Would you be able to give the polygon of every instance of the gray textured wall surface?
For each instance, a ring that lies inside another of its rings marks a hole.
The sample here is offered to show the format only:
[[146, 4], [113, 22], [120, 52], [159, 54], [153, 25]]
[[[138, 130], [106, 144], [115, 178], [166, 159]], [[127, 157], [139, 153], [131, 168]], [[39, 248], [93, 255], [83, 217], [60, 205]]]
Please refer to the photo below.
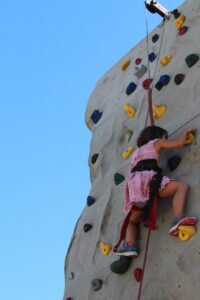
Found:
[[[142, 266], [147, 233], [146, 228], [141, 228], [140, 247], [140, 256], [132, 262], [131, 266], [127, 272], [121, 275], [117, 275], [111, 272], [109, 267], [111, 263], [117, 259], [116, 255], [111, 251], [109, 255], [105, 256], [101, 253], [99, 245], [101, 241], [114, 245], [118, 238], [120, 227], [124, 217], [122, 209], [123, 201], [123, 183], [116, 186], [113, 179], [116, 172], [122, 174], [126, 177], [129, 173], [130, 158], [126, 160], [121, 155], [130, 146], [135, 147], [138, 134], [145, 127], [148, 108], [147, 91], [143, 88], [142, 83], [148, 76], [147, 72], [140, 80], [135, 75], [135, 59], [139, 56], [146, 67], [147, 65], [146, 38], [128, 53], [99, 80], [88, 102], [85, 118], [87, 125], [92, 132], [89, 160], [91, 183], [91, 189], [88, 194], [94, 197], [96, 201], [91, 207], [86, 206], [78, 220], [66, 258], [65, 267], [65, 285], [64, 299], [70, 297], [74, 300], [86, 300], [137, 299], [138, 285], [133, 276], [133, 269]], [[153, 86], [153, 103], [157, 105], [167, 105], [167, 110], [163, 117], [155, 121], [157, 125], [166, 128], [173, 139], [184, 127], [194, 127], [198, 130], [195, 144], [175, 150], [166, 151], [161, 163], [165, 174], [172, 178], [187, 182], [191, 186], [186, 207], [187, 214], [200, 217], [200, 143], [199, 139], [200, 117], [200, 60], [190, 69], [185, 62], [185, 58], [192, 53], [200, 54], [200, 0], [188, 0], [179, 9], [182, 14], [186, 16], [185, 26], [189, 26], [186, 35], [179, 36], [173, 15], [163, 26], [159, 26], [149, 34], [149, 51], [156, 54], [157, 58], [154, 62], [150, 62], [150, 70], [152, 75], [156, 71]], [[158, 222], [158, 230], [152, 231], [142, 293], [142, 300], [176, 300], [200, 299], [200, 245], [199, 232], [187, 242], [182, 242], [177, 238], [169, 236], [168, 231], [169, 225], [172, 219], [171, 199], [159, 200]], [[167, 159], [174, 154], [182, 156], [182, 160], [176, 171], [170, 172], [167, 167]], [[159, 91], [154, 86], [163, 74], [170, 75], [170, 82]], [[123, 108], [124, 103], [129, 103], [137, 110], [134, 119], [129, 119]], [[97, 291], [92, 291], [91, 282], [93, 278], [100, 278], [103, 282], [102, 288]], [[101, 119], [95, 125], [91, 119], [91, 115], [95, 109], [103, 112]], [[137, 86], [136, 90], [129, 96], [125, 92], [128, 85], [132, 80]], [[185, 74], [185, 80], [179, 85], [174, 84], [174, 76], [179, 73]], [[173, 56], [168, 65], [164, 67], [159, 63], [160, 59], [169, 54]], [[125, 58], [131, 58], [131, 63], [125, 71], [121, 71], [121, 64]], [[124, 134], [127, 129], [131, 129], [134, 134], [128, 143], [124, 138]], [[83, 227], [86, 222], [94, 226], [89, 232], [85, 233]], [[91, 164], [91, 156], [96, 153], [100, 154], [95, 164]], [[156, 32], [159, 36], [159, 40], [154, 44], [151, 39]], [[158, 56], [163, 34], [160, 58]], [[75, 278], [70, 278], [72, 271]]]

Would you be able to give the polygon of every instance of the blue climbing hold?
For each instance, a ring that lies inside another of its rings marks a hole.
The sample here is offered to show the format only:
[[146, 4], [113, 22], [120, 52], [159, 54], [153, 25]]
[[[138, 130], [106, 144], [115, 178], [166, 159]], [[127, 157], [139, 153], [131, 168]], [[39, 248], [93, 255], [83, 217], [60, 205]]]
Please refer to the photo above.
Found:
[[94, 124], [95, 123], [96, 124], [101, 118], [103, 113], [98, 110], [94, 110], [91, 116], [91, 118]]
[[159, 80], [162, 84], [166, 86], [166, 84], [167, 86], [170, 81], [170, 76], [166, 75], [162, 75]]
[[164, 85], [159, 81], [155, 84], [155, 88], [160, 91]]
[[128, 86], [127, 85], [126, 94], [129, 95], [135, 91], [137, 86], [136, 85], [134, 82], [130, 82]]
[[181, 161], [182, 160], [180, 156], [176, 155], [173, 156], [169, 158], [167, 163], [168, 165], [169, 170], [172, 171], [173, 171], [177, 168]]
[[96, 199], [91, 196], [88, 196], [87, 199], [87, 204], [88, 206], [92, 206], [96, 201]]
[[153, 52], [149, 54], [149, 61], [152, 62], [156, 59], [156, 56], [154, 52]]

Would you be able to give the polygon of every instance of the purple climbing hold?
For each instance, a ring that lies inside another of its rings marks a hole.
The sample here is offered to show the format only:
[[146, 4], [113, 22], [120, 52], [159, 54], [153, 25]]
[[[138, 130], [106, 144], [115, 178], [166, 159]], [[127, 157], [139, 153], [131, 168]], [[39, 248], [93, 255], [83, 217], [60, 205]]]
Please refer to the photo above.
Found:
[[179, 36], [181, 36], [185, 34], [188, 30], [188, 27], [186, 26], [184, 26], [180, 28], [178, 32]]
[[96, 201], [96, 199], [91, 196], [88, 196], [87, 199], [87, 204], [88, 206], [92, 206]]
[[156, 59], [156, 56], [154, 52], [153, 52], [149, 54], [149, 61], [152, 62]]
[[176, 85], [180, 85], [183, 81], [185, 77], [185, 75], [183, 74], [176, 74], [174, 78], [174, 81]]
[[94, 154], [91, 159], [91, 163], [94, 164], [95, 164], [96, 160], [97, 161], [99, 154]]
[[177, 10], [179, 9], [174, 9], [172, 13], [173, 14], [175, 19], [176, 19], [182, 14]]
[[158, 33], [157, 35], [156, 33], [154, 36], [153, 34], [152, 41], [154, 43], [156, 43], [158, 41], [159, 37]]
[[91, 230], [93, 226], [90, 224], [87, 223], [83, 225], [85, 226], [82, 228], [84, 228], [84, 232], [87, 232]]
[[92, 289], [95, 291], [99, 290], [102, 286], [103, 282], [101, 279], [93, 279], [91, 282]]
[[94, 124], [95, 123], [96, 124], [101, 118], [103, 113], [98, 110], [94, 110], [91, 116], [91, 118]]
[[173, 171], [177, 168], [181, 161], [182, 160], [180, 156], [176, 155], [173, 156], [168, 159], [168, 160], [167, 164], [170, 171]]
[[151, 79], [147, 79], [143, 81], [142, 85], [145, 90], [148, 90], [153, 80]]
[[129, 95], [134, 92], [137, 86], [136, 85], [134, 82], [130, 82], [128, 86], [127, 85], [126, 94]]

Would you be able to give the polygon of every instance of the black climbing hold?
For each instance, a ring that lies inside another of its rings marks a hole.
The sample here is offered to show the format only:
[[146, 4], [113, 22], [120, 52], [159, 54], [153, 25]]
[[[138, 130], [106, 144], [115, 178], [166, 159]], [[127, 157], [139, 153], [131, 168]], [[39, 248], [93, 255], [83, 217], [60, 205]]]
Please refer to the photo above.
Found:
[[180, 156], [176, 155], [173, 156], [169, 158], [167, 163], [168, 165], [169, 170], [172, 171], [173, 171], [177, 168], [181, 161], [182, 160]]
[[156, 43], [158, 41], [159, 37], [158, 33], [157, 35], [156, 33], [154, 36], [153, 34], [152, 41], [154, 43]]
[[103, 282], [101, 279], [93, 279], [91, 282], [92, 289], [95, 291], [99, 290], [102, 286]]
[[135, 61], [136, 66], [137, 65], [141, 64], [142, 60], [141, 58], [137, 58]]
[[143, 272], [141, 268], [136, 268], [134, 271], [134, 276], [136, 281], [139, 282], [140, 282], [142, 278], [142, 274]]
[[147, 79], [143, 81], [142, 85], [145, 90], [148, 90], [153, 80], [151, 79]]
[[176, 85], [180, 85], [183, 81], [185, 77], [185, 75], [183, 74], [176, 74], [174, 78], [174, 81]]
[[188, 27], [186, 26], [184, 26], [180, 28], [178, 32], [179, 36], [181, 36], [185, 34], [188, 30]]
[[87, 205], [89, 206], [93, 205], [96, 201], [96, 199], [91, 196], [88, 196], [87, 199]]
[[132, 258], [130, 257], [121, 256], [118, 260], [114, 261], [110, 266], [111, 271], [114, 273], [118, 274], [122, 274], [126, 272], [129, 268], [131, 264]]
[[163, 84], [159, 81], [155, 84], [155, 88], [160, 91], [164, 85], [165, 84]]
[[152, 62], [156, 59], [156, 56], [154, 52], [153, 52], [149, 54], [149, 61]]
[[74, 274], [75, 273], [71, 272], [67, 274], [67, 278], [70, 280], [73, 280], [74, 278]]
[[101, 119], [102, 115], [102, 112], [101, 112], [98, 110], [94, 110], [91, 116], [91, 118], [94, 124], [95, 122], [95, 124]]
[[85, 225], [84, 223], [84, 232], [87, 232], [92, 229], [93, 226], [90, 224], [86, 223]]
[[97, 161], [99, 154], [94, 154], [91, 159], [91, 163], [94, 164], [95, 164], [96, 160]]
[[67, 300], [73, 300], [73, 298], [69, 297], [67, 298], [65, 299]]
[[177, 10], [179, 9], [174, 9], [172, 13], [173, 13], [175, 19], [176, 19], [182, 14]]
[[199, 56], [198, 55], [193, 53], [193, 54], [188, 55], [185, 59], [185, 61], [189, 68], [190, 68], [194, 65], [196, 64], [199, 59]]
[[166, 75], [162, 75], [159, 80], [159, 82], [160, 82], [164, 85], [166, 86], [166, 84], [167, 86], [170, 81], [170, 76]]
[[132, 83], [128, 83], [130, 84], [128, 85], [126, 90], [126, 94], [129, 95], [134, 92], [137, 86], [136, 85], [134, 82], [130, 82]]
[[122, 175], [118, 173], [115, 173], [114, 176], [114, 181], [116, 185], [118, 185], [125, 180], [125, 177]]

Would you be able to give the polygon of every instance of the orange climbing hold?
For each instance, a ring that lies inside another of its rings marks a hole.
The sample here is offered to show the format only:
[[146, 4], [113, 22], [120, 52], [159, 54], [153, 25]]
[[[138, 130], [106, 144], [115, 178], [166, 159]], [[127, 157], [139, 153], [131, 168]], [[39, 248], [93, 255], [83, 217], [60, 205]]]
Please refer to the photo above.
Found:
[[156, 119], [160, 119], [165, 113], [167, 109], [167, 106], [163, 105], [153, 105], [153, 108], [154, 112], [153, 117]]
[[129, 147], [128, 150], [124, 151], [122, 154], [122, 155], [124, 159], [128, 159], [135, 149], [134, 147]]
[[170, 55], [167, 55], [163, 58], [160, 60], [160, 64], [163, 66], [165, 66], [169, 63], [172, 58], [172, 55], [168, 54]]
[[126, 59], [122, 62], [121, 67], [122, 71], [125, 71], [130, 64], [131, 60], [132, 59]]
[[186, 16], [184, 15], [180, 15], [175, 21], [176, 28], [179, 29], [184, 25], [186, 18]]
[[104, 256], [108, 256], [112, 248], [112, 245], [108, 244], [109, 243], [100, 242], [100, 247], [101, 251]]
[[191, 237], [195, 235], [197, 231], [195, 226], [188, 226], [180, 225], [178, 228], [179, 231], [178, 236], [180, 240], [184, 242], [184, 241], [188, 241]]
[[123, 107], [124, 109], [127, 113], [129, 117], [129, 118], [133, 118], [134, 117], [136, 112], [134, 108], [128, 103], [125, 103]]
[[187, 136], [185, 143], [185, 145], [189, 145], [194, 143], [193, 142], [195, 141], [195, 134], [193, 133], [188, 133]]

